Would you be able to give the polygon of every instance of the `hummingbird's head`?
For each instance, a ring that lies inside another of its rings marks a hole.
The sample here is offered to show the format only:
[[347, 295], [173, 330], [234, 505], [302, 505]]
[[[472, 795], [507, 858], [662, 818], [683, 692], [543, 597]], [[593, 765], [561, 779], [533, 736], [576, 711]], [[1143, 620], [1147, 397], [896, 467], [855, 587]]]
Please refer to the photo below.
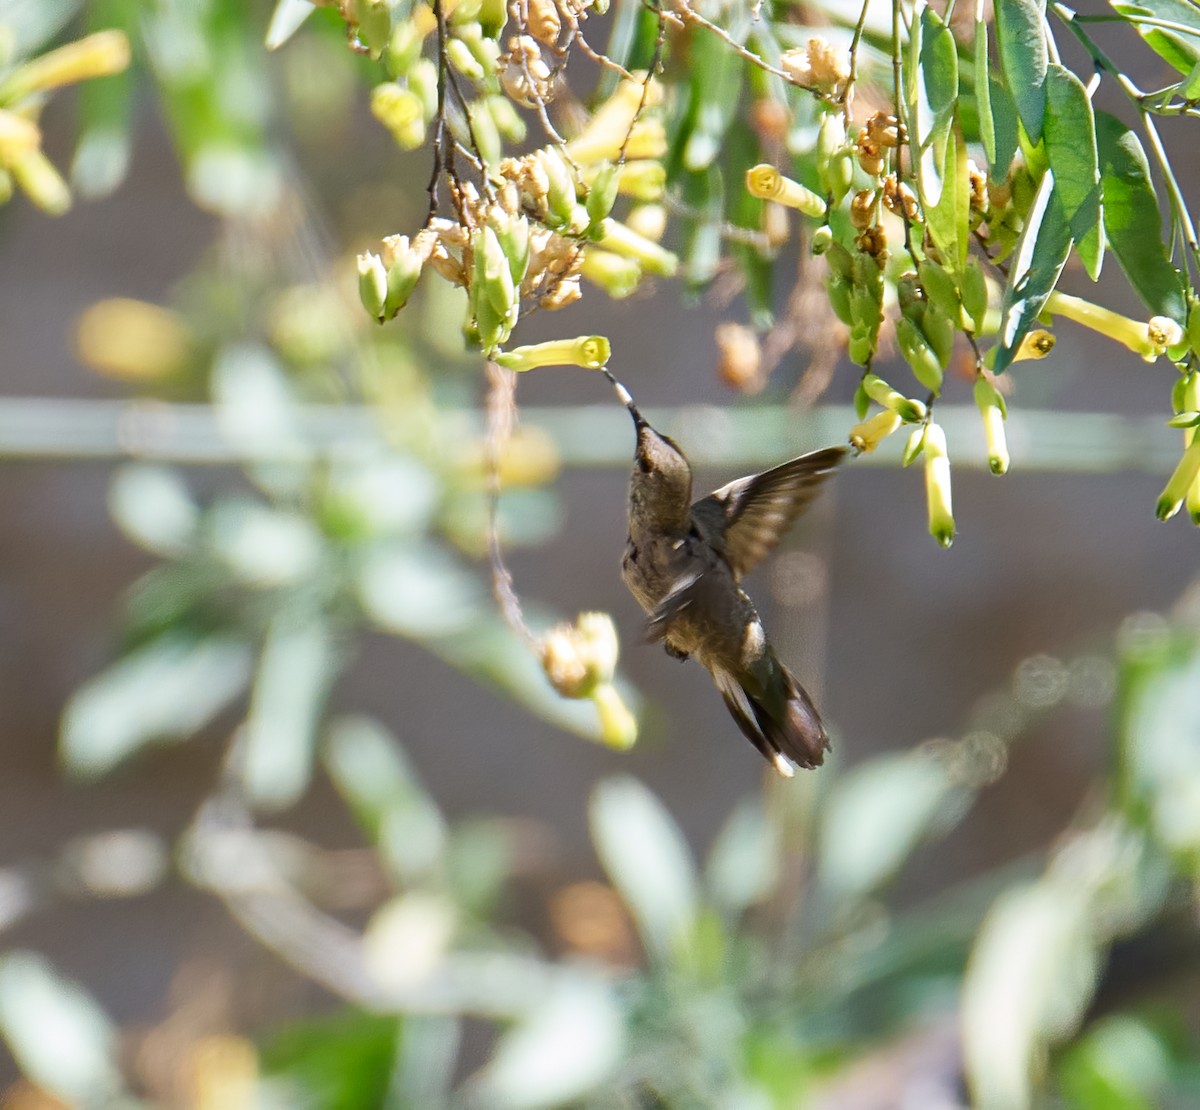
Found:
[[686, 529], [689, 520], [692, 486], [692, 473], [686, 458], [673, 440], [654, 429], [637, 408], [627, 390], [606, 370], [606, 374], [633, 419], [637, 438], [633, 469], [630, 482], [630, 500], [629, 507], [631, 524], [673, 531]]

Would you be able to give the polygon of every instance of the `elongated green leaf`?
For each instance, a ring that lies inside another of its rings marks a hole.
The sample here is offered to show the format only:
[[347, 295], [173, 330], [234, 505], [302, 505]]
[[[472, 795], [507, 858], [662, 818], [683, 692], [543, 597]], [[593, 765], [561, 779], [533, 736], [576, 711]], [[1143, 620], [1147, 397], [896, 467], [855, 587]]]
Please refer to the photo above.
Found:
[[1002, 182], [1006, 177], [1019, 143], [1018, 115], [1015, 101], [998, 74], [990, 73], [988, 80], [993, 129], [994, 161], [989, 162], [989, 177], [996, 182]]
[[995, 130], [991, 103], [989, 73], [990, 69], [988, 27], [986, 20], [976, 20], [974, 46], [974, 81], [980, 137], [990, 167], [995, 166], [996, 156]]
[[1100, 183], [1094, 121], [1091, 104], [1083, 85], [1074, 74], [1055, 63], [1048, 68], [1046, 87], [1047, 111], [1044, 127], [1046, 153], [1054, 175], [1054, 188], [1079, 254], [1092, 280], [1098, 279], [1103, 255], [1103, 237]]
[[265, 39], [265, 44], [268, 50], [275, 50], [287, 42], [316, 8], [310, 0], [277, 0], [268, 28]]
[[697, 902], [695, 866], [682, 833], [657, 797], [632, 777], [621, 777], [601, 782], [592, 795], [590, 809], [592, 837], [602, 865], [628, 905], [648, 950], [657, 957], [667, 956], [686, 935], [695, 918]]
[[1047, 170], [1040, 184], [1015, 253], [1001, 308], [1001, 323], [993, 370], [1002, 373], [1009, 365], [1056, 284], [1070, 251], [1071, 243], [1070, 232], [1054, 187], [1053, 170]]
[[[682, 162], [687, 171], [696, 172], [706, 169], [723, 149], [725, 137], [737, 113], [745, 67], [741, 59], [714, 35], [708, 34], [693, 40], [691, 65], [692, 69], [693, 127], [682, 152]], [[741, 41], [749, 27], [748, 8], [733, 9], [745, 14], [734, 18], [734, 25], [726, 28], [736, 41]]]
[[951, 31], [931, 9], [923, 8], [920, 18], [919, 68], [921, 77], [916, 100], [916, 134], [918, 158], [918, 178], [923, 201], [927, 207], [937, 205], [942, 195], [942, 174], [945, 166], [958, 90], [958, 68], [957, 49]]
[[479, 1104], [502, 1110], [549, 1110], [575, 1101], [606, 1080], [620, 1061], [623, 1042], [622, 1014], [610, 985], [599, 976], [568, 968], [556, 974], [546, 995], [524, 1020], [501, 1038], [493, 1058], [476, 1080]]
[[705, 885], [712, 900], [725, 911], [736, 914], [766, 897], [774, 887], [779, 873], [779, 828], [769, 819], [759, 798], [750, 798], [740, 803], [727, 820], [715, 839], [706, 862]]
[[1014, 97], [1021, 121], [1030, 140], [1035, 144], [1041, 140], [1045, 111], [1045, 83], [1049, 59], [1044, 28], [1044, 3], [1037, 0], [996, 0], [995, 11], [999, 55], [1008, 86]]
[[1134, 23], [1147, 45], [1176, 70], [1187, 76], [1200, 60], [1200, 38], [1139, 22], [1140, 15], [1189, 27], [1196, 35], [1200, 37], [1200, 12], [1195, 5], [1184, 0], [1141, 0], [1136, 4], [1113, 1], [1113, 9]]
[[278, 810], [297, 801], [310, 782], [317, 731], [326, 696], [336, 674], [337, 662], [333, 633], [324, 620], [317, 618], [301, 623], [289, 614], [280, 614], [268, 630], [254, 684], [250, 710], [245, 727], [241, 773], [248, 798], [259, 806]]
[[858, 765], [835, 781], [827, 799], [820, 836], [819, 870], [822, 886], [842, 897], [856, 898], [867, 894], [896, 872], [919, 843], [955, 811], [949, 804], [954, 788], [943, 767], [924, 754], [886, 755]]
[[244, 644], [225, 638], [194, 639], [182, 633], [166, 633], [127, 656], [77, 690], [65, 708], [60, 741], [62, 756], [69, 770], [82, 775], [99, 775], [152, 741], [182, 739], [203, 726], [243, 690], [249, 674], [249, 653]]
[[1161, 212], [1145, 154], [1135, 134], [1117, 119], [1103, 112], [1096, 112], [1096, 130], [1104, 205], [1104, 225], [1108, 240], [1130, 284], [1153, 314], [1168, 316], [1182, 324], [1186, 321], [1186, 302], [1183, 280], [1170, 259], [1163, 241]]
[[926, 208], [927, 227], [932, 238], [941, 251], [945, 268], [953, 274], [960, 274], [965, 266], [970, 236], [969, 218], [970, 212], [968, 153], [965, 139], [960, 128], [955, 126], [952, 132], [953, 140], [946, 149], [943, 169], [941, 194], [936, 205]]
[[118, 1030], [97, 1004], [79, 985], [61, 978], [42, 956], [32, 952], [16, 951], [0, 957], [0, 1031], [24, 1073], [39, 1086], [72, 1107], [117, 1105], [122, 1086], [117, 1060]]

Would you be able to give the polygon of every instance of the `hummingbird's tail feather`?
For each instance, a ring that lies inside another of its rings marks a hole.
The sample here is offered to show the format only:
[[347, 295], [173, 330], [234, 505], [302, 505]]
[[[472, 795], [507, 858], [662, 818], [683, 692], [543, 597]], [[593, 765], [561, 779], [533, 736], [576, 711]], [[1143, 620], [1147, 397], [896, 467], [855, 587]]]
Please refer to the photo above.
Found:
[[786, 668], [776, 662], [775, 680], [762, 697], [749, 689], [731, 672], [714, 670], [713, 676], [731, 715], [741, 731], [782, 776], [793, 777], [794, 765], [810, 770], [822, 764], [830, 744], [820, 717], [809, 695]]

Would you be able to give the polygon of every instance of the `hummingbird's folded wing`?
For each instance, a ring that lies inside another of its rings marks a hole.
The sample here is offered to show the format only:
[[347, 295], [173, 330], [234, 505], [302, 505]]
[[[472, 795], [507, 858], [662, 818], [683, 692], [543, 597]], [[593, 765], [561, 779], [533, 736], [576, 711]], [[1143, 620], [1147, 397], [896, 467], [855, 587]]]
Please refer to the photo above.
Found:
[[722, 552], [736, 578], [740, 579], [758, 564], [776, 545], [816, 495], [822, 482], [846, 455], [845, 447], [833, 447], [806, 454], [767, 471], [735, 480], [696, 502], [692, 508], [693, 518], [711, 544]]

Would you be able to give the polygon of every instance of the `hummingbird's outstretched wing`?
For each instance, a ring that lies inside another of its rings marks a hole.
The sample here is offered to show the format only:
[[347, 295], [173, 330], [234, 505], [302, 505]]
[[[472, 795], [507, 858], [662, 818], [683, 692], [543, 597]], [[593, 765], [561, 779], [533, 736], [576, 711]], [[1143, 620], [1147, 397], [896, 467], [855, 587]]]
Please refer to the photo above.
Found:
[[847, 453], [845, 447], [832, 447], [806, 454], [767, 471], [735, 480], [694, 503], [691, 516], [706, 537], [724, 556], [737, 579], [750, 572], [775, 546], [816, 495], [821, 484]]

